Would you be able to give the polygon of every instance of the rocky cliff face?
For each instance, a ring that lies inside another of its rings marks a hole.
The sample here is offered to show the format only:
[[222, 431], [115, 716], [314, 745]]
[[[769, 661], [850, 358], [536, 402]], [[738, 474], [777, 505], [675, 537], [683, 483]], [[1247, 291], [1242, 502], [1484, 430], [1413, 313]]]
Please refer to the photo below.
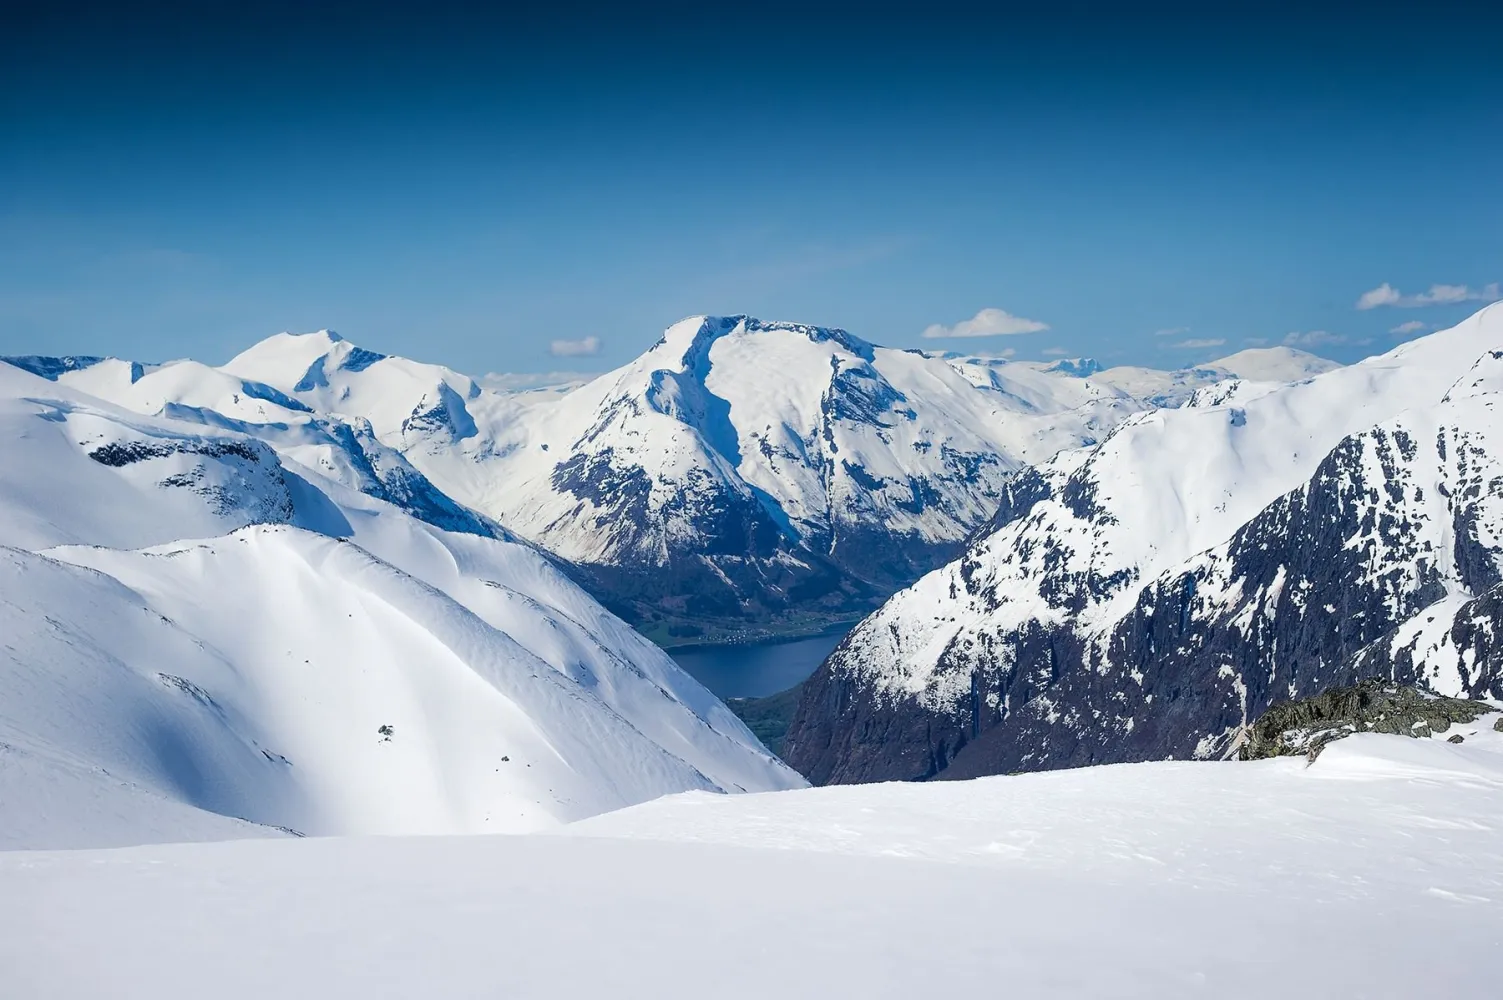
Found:
[[[1259, 396], [1236, 395], [1132, 422], [1093, 451], [1060, 459], [1013, 481], [1002, 510], [961, 558], [898, 596], [855, 630], [808, 684], [785, 743], [786, 758], [817, 782], [953, 777], [1119, 761], [1226, 755], [1245, 725], [1277, 701], [1376, 675], [1466, 696], [1498, 695], [1497, 585], [1503, 560], [1503, 394], [1498, 351], [1503, 325], [1481, 315], [1460, 329], [1349, 371]], [[1243, 515], [1257, 495], [1309, 468], [1297, 485]], [[1328, 437], [1368, 417], [1384, 418], [1367, 429]], [[1224, 540], [1202, 548], [1194, 543], [1225, 530]]]

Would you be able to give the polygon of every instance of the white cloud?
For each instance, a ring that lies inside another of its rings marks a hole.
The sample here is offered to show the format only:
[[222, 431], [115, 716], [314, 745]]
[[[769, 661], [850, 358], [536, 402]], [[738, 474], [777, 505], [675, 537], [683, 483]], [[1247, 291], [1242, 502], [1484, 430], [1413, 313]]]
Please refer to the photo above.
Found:
[[1356, 302], [1357, 310], [1368, 310], [1380, 307], [1416, 308], [1437, 305], [1455, 304], [1472, 301], [1494, 301], [1500, 299], [1500, 288], [1498, 282], [1491, 283], [1479, 289], [1473, 289], [1466, 285], [1433, 284], [1428, 291], [1414, 295], [1405, 295], [1385, 281], [1379, 286], [1362, 294]]
[[1389, 332], [1396, 335], [1406, 335], [1430, 329], [1430, 324], [1416, 320], [1412, 320], [1400, 324], [1392, 328]]
[[926, 328], [920, 335], [925, 339], [998, 336], [1003, 335], [1018, 335], [1046, 331], [1050, 329], [1049, 325], [1038, 321], [1016, 316], [997, 308], [983, 308], [973, 318], [959, 322], [952, 327], [934, 324]]
[[1171, 345], [1176, 348], [1195, 349], [1218, 347], [1222, 346], [1227, 342], [1222, 338], [1191, 338]]
[[1156, 337], [1164, 337], [1182, 335], [1189, 332], [1190, 328], [1186, 326], [1181, 326], [1156, 330], [1153, 335]]
[[1042, 356], [1059, 357], [1068, 356], [1071, 352], [1063, 347], [1051, 347], [1041, 351]]
[[549, 350], [550, 354], [560, 357], [591, 356], [599, 353], [601, 343], [598, 337], [590, 336], [577, 340], [554, 340], [550, 343]]
[[1399, 292], [1385, 281], [1379, 286], [1362, 294], [1357, 301], [1356, 306], [1357, 310], [1367, 310], [1383, 306], [1397, 305], [1402, 297]]

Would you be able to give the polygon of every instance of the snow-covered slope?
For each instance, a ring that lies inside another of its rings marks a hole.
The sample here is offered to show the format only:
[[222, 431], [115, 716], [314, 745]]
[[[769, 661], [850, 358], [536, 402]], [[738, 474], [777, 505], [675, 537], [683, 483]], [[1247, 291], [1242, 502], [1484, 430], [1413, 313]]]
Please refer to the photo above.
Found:
[[1430, 740], [1363, 734], [1329, 746], [1314, 765], [1290, 758], [1243, 763], [1147, 763], [951, 783], [897, 783], [729, 797], [687, 793], [590, 819], [554, 835], [458, 838], [340, 838], [0, 854], [0, 959], [8, 996], [54, 998], [305, 997], [758, 998], [969, 996], [1259, 999], [1282, 991], [1337, 1000], [1434, 995], [1479, 1000], [1497, 995], [1497, 974], [1488, 961], [1503, 934], [1503, 739], [1487, 718]]
[[1341, 367], [1336, 363], [1309, 353], [1285, 346], [1247, 349], [1210, 362], [1206, 367], [1223, 371], [1232, 376], [1253, 381], [1272, 382], [1295, 382]]
[[48, 803], [98, 801], [97, 830], [76, 826], [75, 843], [106, 835], [112, 810], [146, 813], [136, 828], [147, 834], [186, 807], [311, 833], [527, 830], [689, 788], [736, 790], [793, 787], [800, 779], [770, 757], [734, 716], [649, 642], [603, 610], [540, 553], [450, 502], [461, 531], [447, 531], [390, 503], [391, 484], [422, 477], [381, 445], [336, 432], [349, 424], [244, 423], [172, 402], [159, 417], [133, 414], [65, 385], [0, 364], [0, 635], [0, 790], [8, 814], [55, 811]]
[[[1245, 352], [1226, 362], [1180, 372], [1101, 368], [1089, 360], [1040, 364], [886, 349], [836, 330], [744, 318], [693, 317], [671, 327], [656, 346], [623, 368], [562, 391], [500, 393], [450, 369], [372, 353], [327, 332], [271, 337], [215, 371], [186, 361], [159, 366], [85, 359], [29, 359], [37, 371], [144, 413], [194, 411], [203, 420], [287, 424], [286, 435], [318, 440], [337, 434], [359, 437], [360, 453], [384, 452], [386, 468], [410, 462], [411, 494], [479, 513], [566, 559], [596, 594], [659, 638], [726, 629], [757, 629], [776, 613], [784, 626], [850, 615], [942, 562], [996, 508], [1004, 480], [1020, 466], [1099, 439], [1125, 418], [1148, 407], [1181, 404], [1197, 389], [1233, 377], [1300, 377], [1328, 362], [1284, 349]], [[344, 474], [341, 481], [377, 496], [376, 476]], [[417, 505], [386, 495], [424, 519], [435, 519]]]
[[[1352, 658], [1442, 600], [1450, 612], [1498, 583], [1503, 489], [1495, 352], [1503, 340], [1503, 310], [1490, 307], [1460, 325], [1369, 360], [1286, 386], [1239, 382], [1198, 390], [1190, 406], [1135, 415], [1094, 448], [1069, 452], [1014, 479], [995, 519], [961, 558], [900, 593], [854, 631], [810, 682], [784, 748], [789, 760], [820, 781], [927, 776], [952, 768], [952, 776], [1127, 759], [1223, 753], [1240, 725], [1275, 699], [1352, 679], [1363, 663]], [[1503, 694], [1497, 668], [1457, 655], [1424, 668], [1425, 680], [1442, 689]]]

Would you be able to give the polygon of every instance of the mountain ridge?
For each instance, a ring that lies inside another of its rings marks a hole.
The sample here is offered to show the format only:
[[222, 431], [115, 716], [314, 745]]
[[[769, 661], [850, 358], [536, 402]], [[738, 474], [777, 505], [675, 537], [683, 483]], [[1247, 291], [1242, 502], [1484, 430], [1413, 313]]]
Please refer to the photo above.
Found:
[[[1192, 406], [1135, 415], [1093, 449], [1068, 453], [1023, 474], [1011, 486], [1013, 495], [960, 559], [901, 592], [855, 630], [809, 681], [785, 743], [788, 759], [817, 782], [949, 776], [1172, 756], [1215, 756], [1282, 684], [1287, 695], [1357, 679], [1365, 667], [1355, 656], [1448, 593], [1472, 593], [1503, 556], [1494, 541], [1503, 514], [1485, 503], [1501, 480], [1489, 477], [1486, 440], [1498, 401], [1489, 365], [1503, 336], [1498, 309], [1484, 309], [1466, 322], [1364, 362], [1283, 387], [1225, 385]], [[1426, 534], [1454, 518], [1486, 531], [1481, 541], [1452, 558], [1442, 537]], [[1290, 606], [1285, 575], [1336, 602], [1311, 617]], [[1363, 577], [1347, 546], [1367, 545], [1395, 577]], [[1459, 674], [1453, 662], [1446, 682], [1474, 695], [1499, 683], [1491, 674]], [[1466, 439], [1471, 471], [1456, 465]], [[1435, 665], [1419, 679], [1436, 684]]]

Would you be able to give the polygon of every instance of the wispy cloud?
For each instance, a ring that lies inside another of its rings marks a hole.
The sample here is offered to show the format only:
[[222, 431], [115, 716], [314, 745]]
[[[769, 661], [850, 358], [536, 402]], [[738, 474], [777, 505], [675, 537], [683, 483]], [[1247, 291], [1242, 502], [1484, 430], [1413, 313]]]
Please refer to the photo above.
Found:
[[591, 336], [576, 340], [568, 340], [564, 339], [554, 340], [550, 343], [549, 352], [554, 356], [563, 357], [591, 356], [599, 353], [601, 343], [598, 337]]
[[1062, 347], [1050, 347], [1041, 351], [1042, 356], [1059, 357], [1068, 356], [1071, 352], [1067, 349]]
[[956, 359], [971, 359], [984, 361], [991, 360], [1006, 360], [1015, 357], [1017, 353], [1015, 348], [1008, 347], [989, 351], [967, 351], [939, 350], [932, 352], [926, 352], [926, 356]]
[[1179, 336], [1189, 332], [1190, 328], [1186, 326], [1165, 328], [1154, 331], [1153, 336], [1160, 337]]
[[1406, 295], [1385, 281], [1379, 286], [1362, 294], [1356, 302], [1357, 310], [1368, 310], [1381, 307], [1415, 308], [1439, 305], [1457, 304], [1472, 301], [1494, 301], [1500, 299], [1500, 285], [1495, 282], [1476, 290], [1464, 285], [1434, 284], [1428, 291], [1413, 295]]
[[1342, 345], [1364, 346], [1372, 343], [1372, 338], [1353, 338], [1346, 335], [1323, 330], [1289, 332], [1283, 339], [1282, 343], [1287, 346], [1302, 348]]
[[1193, 349], [1198, 349], [1218, 347], [1223, 346], [1226, 342], [1224, 338], [1191, 338], [1171, 345], [1176, 348]]
[[1389, 333], [1402, 336], [1427, 330], [1431, 328], [1431, 324], [1416, 320], [1412, 320], [1400, 324], [1390, 329]]
[[972, 319], [964, 320], [950, 327], [939, 324], [930, 325], [920, 335], [926, 339], [979, 337], [1026, 334], [1050, 330], [1049, 324], [1013, 315], [1000, 308], [983, 308]]
[[488, 373], [479, 379], [480, 384], [486, 388], [502, 392], [511, 392], [537, 388], [545, 388], [574, 385], [594, 378], [599, 373], [570, 371], [554, 371], [543, 373]]

